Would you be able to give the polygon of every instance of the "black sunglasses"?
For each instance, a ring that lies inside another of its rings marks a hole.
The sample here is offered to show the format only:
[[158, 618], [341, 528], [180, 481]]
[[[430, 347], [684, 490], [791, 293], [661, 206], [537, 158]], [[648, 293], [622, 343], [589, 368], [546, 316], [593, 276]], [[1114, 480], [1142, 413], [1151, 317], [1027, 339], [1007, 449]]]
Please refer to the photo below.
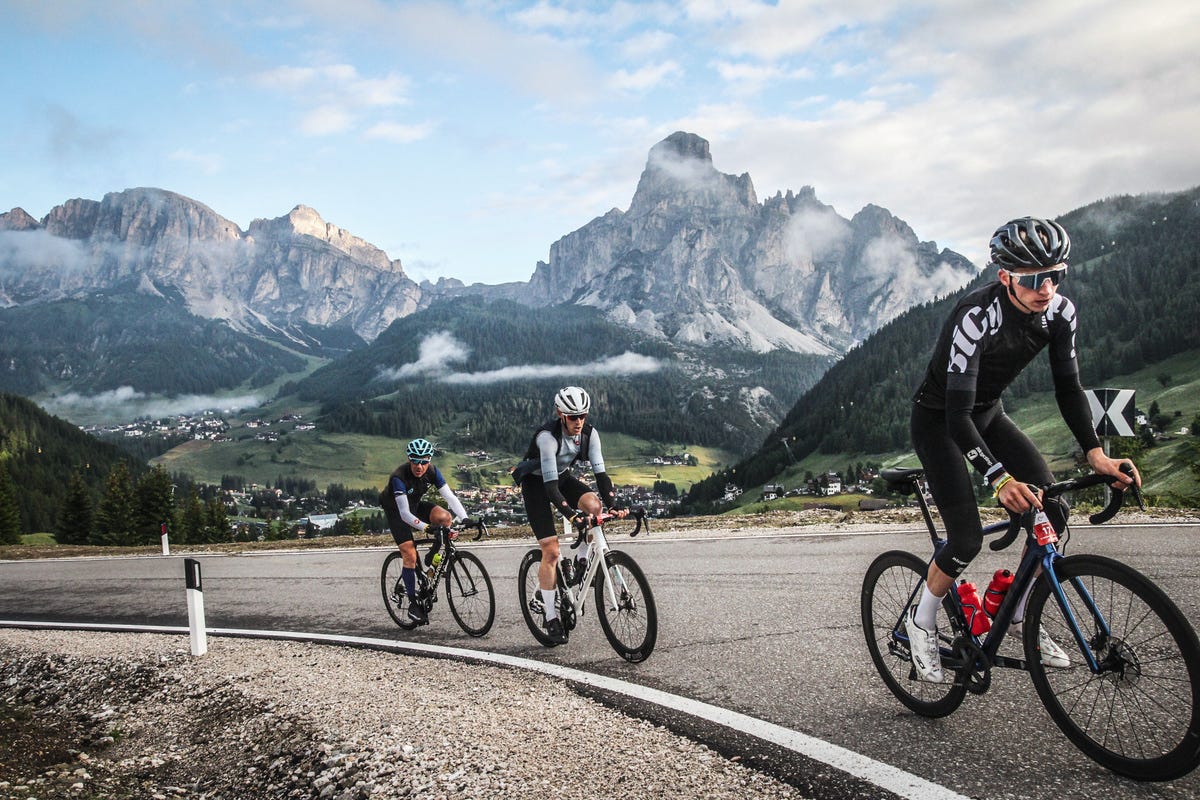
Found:
[[573, 421], [577, 421], [585, 419], [588, 415], [585, 413], [581, 414], [564, 414], [564, 417], [568, 420]]
[[415, 465], [425, 465], [430, 463], [430, 459], [428, 458], [423, 459], [415, 458], [409, 458], [410, 462]]
[[1008, 270], [1011, 280], [1024, 288], [1035, 291], [1039, 290], [1045, 281], [1049, 280], [1053, 286], [1057, 287], [1065, 276], [1068, 268], [1066, 264], [1050, 270], [1034, 273], [1018, 273]]

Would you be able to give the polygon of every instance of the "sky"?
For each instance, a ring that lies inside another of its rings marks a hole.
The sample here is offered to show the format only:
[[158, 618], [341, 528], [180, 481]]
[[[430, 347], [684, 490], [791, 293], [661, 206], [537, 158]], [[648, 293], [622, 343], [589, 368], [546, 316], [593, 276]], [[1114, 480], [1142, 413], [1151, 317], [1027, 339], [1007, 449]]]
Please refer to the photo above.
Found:
[[1112, 195], [1181, 190], [1200, 184], [1200, 4], [1191, 0], [992, 0], [681, 0], [677, 2], [385, 2], [381, 0], [168, 0], [0, 0], [0, 212], [19, 207], [39, 219], [64, 201], [149, 185], [192, 197], [246, 230], [253, 219], [283, 217], [298, 203], [383, 250], [417, 281], [445, 277], [488, 284], [527, 280], [556, 240], [615, 208], [627, 210], [650, 147], [677, 129], [707, 138], [718, 171], [751, 175], [759, 199], [807, 186], [846, 219], [868, 204], [881, 205], [910, 224], [920, 239], [959, 251], [982, 267], [991, 231], [1013, 216], [1055, 216]]

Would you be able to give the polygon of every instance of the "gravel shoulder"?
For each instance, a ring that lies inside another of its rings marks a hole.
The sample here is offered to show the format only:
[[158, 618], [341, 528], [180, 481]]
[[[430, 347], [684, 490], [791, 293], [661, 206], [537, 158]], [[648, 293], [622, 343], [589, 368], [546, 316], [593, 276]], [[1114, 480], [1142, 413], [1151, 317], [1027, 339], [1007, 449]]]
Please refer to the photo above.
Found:
[[794, 788], [723, 757], [708, 748], [577, 694], [564, 681], [502, 668], [303, 643], [217, 638], [203, 657], [191, 657], [186, 636], [0, 629], [0, 798], [173, 797], [208, 798], [288, 797], [351, 800], [372, 797], [439, 798], [594, 797], [795, 798], [804, 796]]

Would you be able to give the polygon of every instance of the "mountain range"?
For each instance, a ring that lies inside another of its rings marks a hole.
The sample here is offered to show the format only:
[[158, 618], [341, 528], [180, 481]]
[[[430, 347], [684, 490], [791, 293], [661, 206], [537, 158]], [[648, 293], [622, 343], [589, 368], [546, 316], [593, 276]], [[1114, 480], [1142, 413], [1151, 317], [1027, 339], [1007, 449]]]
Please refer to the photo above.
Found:
[[[0, 215], [0, 361], [0, 389], [35, 396], [64, 391], [88, 393], [124, 386], [165, 396], [260, 386], [302, 369], [307, 355], [331, 361], [376, 343], [390, 326], [435, 309], [442, 319], [464, 298], [539, 308], [564, 306], [597, 310], [588, 325], [626, 330], [633, 336], [624, 346], [679, 365], [680, 393], [666, 408], [688, 408], [696, 396], [713, 398], [721, 414], [756, 417], [751, 430], [769, 429], [823, 370], [855, 344], [906, 309], [956, 289], [977, 273], [965, 257], [919, 239], [905, 222], [871, 204], [847, 220], [818, 200], [811, 186], [758, 201], [750, 176], [717, 172], [706, 139], [679, 131], [653, 146], [628, 210], [613, 209], [550, 245], [549, 261], [537, 263], [529, 282], [466, 286], [452, 278], [417, 284], [383, 251], [299, 205], [280, 218], [253, 220], [246, 230], [195, 200], [162, 189], [142, 188], [110, 193], [99, 200], [69, 199], [38, 221], [19, 208]], [[793, 378], [766, 385], [753, 379], [766, 356], [795, 366]], [[377, 371], [417, 356], [373, 348]], [[568, 349], [543, 356], [564, 366], [580, 359]], [[335, 406], [345, 388], [315, 399]], [[501, 348], [488, 357], [503, 362]]]

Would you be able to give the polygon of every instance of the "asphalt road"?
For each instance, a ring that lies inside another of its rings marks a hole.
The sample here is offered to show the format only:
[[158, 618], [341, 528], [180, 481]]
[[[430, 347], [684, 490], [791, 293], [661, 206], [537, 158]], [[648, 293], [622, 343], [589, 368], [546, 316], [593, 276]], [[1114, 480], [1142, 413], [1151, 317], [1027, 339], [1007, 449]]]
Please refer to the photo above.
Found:
[[[530, 637], [516, 604], [516, 570], [521, 556], [533, 543], [471, 545], [487, 566], [497, 591], [497, 621], [489, 635], [476, 640], [460, 632], [442, 601], [433, 610], [430, 625], [411, 633], [394, 626], [381, 603], [378, 572], [386, 551], [374, 550], [201, 557], [208, 627], [288, 630], [415, 640], [535, 658], [613, 676], [729, 708], [821, 738], [978, 798], [1200, 798], [1200, 772], [1167, 784], [1140, 784], [1113, 775], [1078, 752], [1050, 721], [1024, 672], [995, 670], [991, 690], [982, 697], [971, 696], [948, 719], [928, 720], [909, 713], [885, 688], [872, 667], [863, 641], [858, 608], [862, 576], [871, 560], [886, 549], [926, 552], [929, 539], [921, 533], [811, 534], [692, 540], [613, 537], [610, 543], [633, 554], [648, 575], [660, 611], [656, 652], [643, 664], [628, 665], [611, 651], [592, 613], [583, 619], [567, 647], [544, 649]], [[0, 619], [175, 625], [187, 625], [182, 557], [0, 562]], [[1200, 526], [1129, 527], [1077, 528], [1067, 552], [1095, 552], [1123, 560], [1155, 579], [1193, 620], [1200, 618]], [[983, 585], [994, 569], [1015, 564], [1016, 550], [999, 558], [986, 549], [967, 577]]]

